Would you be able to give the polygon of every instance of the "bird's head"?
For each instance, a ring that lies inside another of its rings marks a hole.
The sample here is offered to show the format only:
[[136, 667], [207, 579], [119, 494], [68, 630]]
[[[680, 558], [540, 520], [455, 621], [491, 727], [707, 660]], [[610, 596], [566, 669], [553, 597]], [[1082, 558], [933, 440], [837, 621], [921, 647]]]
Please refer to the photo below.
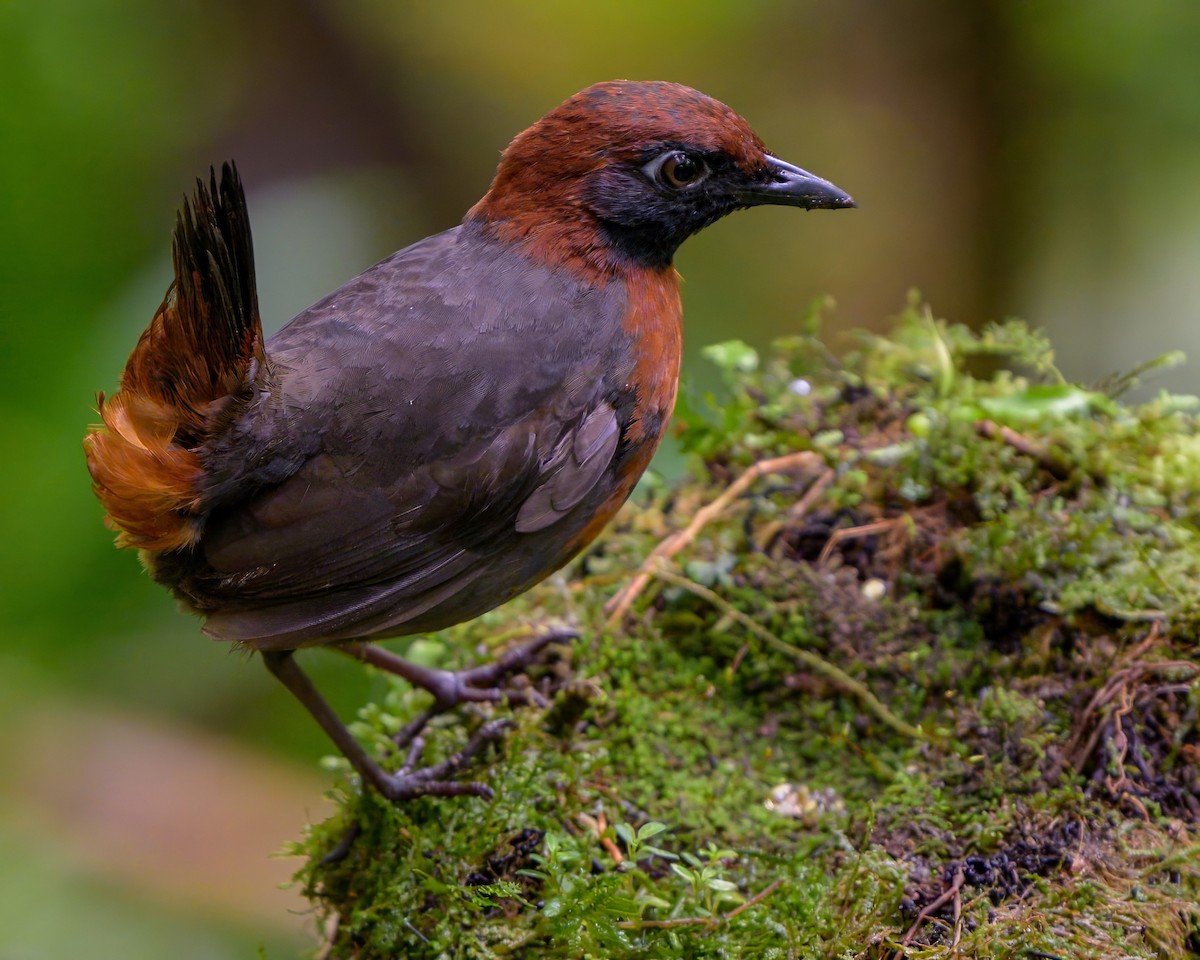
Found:
[[661, 269], [669, 266], [679, 245], [691, 235], [734, 210], [767, 203], [810, 209], [853, 207], [855, 202], [836, 186], [771, 155], [747, 122], [726, 105], [684, 85], [667, 82], [614, 81], [596, 84], [570, 98], [516, 137], [505, 151], [490, 190], [467, 216], [504, 240], [526, 243], [534, 256], [607, 274], [623, 266]]

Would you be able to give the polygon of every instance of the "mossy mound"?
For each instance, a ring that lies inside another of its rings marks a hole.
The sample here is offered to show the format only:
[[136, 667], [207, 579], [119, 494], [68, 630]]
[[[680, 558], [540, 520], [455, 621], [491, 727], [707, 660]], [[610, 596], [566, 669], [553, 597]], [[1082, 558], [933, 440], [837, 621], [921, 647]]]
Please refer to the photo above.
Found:
[[[465, 774], [495, 786], [495, 801], [422, 799], [396, 806], [345, 782], [337, 816], [310, 829], [301, 881], [329, 922], [328, 957], [871, 957], [1183, 957], [1200, 955], [1200, 439], [1195, 398], [1164, 396], [1135, 407], [1118, 399], [1129, 377], [1090, 391], [1062, 382], [1046, 341], [1016, 321], [974, 333], [935, 320], [914, 302], [888, 338], [865, 336], [840, 360], [816, 339], [816, 319], [764, 359], [737, 342], [710, 349], [728, 379], [728, 397], [680, 403], [680, 440], [698, 466], [681, 487], [644, 484], [638, 500], [585, 558], [525, 597], [424, 647], [425, 654], [496, 646], [536, 627], [575, 626], [584, 639], [554, 652], [531, 676], [550, 701], [548, 709], [469, 708], [439, 718], [429, 733], [428, 761], [451, 754], [489, 716], [512, 716], [511, 732]], [[364, 710], [356, 730], [393, 766], [402, 762], [389, 738], [424, 705], [423, 696], [397, 683], [382, 703]]]

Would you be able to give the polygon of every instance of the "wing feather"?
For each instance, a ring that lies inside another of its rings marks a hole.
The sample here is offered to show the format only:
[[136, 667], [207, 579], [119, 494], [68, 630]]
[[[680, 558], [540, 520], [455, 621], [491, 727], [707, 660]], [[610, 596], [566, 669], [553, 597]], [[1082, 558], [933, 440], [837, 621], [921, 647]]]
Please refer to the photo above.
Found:
[[[605, 495], [604, 479], [619, 451], [632, 359], [620, 322], [625, 303], [619, 287], [585, 288], [578, 279], [532, 265], [512, 250], [463, 236], [461, 229], [438, 235], [393, 256], [297, 317], [266, 345], [275, 376], [272, 389], [208, 451], [210, 515], [192, 565], [172, 578], [177, 592], [207, 616], [206, 633], [273, 649], [370, 636], [402, 635], [476, 615], [536, 581], [571, 553], [572, 536], [587, 522], [577, 508]], [[582, 323], [594, 327], [590, 338], [579, 336]]]

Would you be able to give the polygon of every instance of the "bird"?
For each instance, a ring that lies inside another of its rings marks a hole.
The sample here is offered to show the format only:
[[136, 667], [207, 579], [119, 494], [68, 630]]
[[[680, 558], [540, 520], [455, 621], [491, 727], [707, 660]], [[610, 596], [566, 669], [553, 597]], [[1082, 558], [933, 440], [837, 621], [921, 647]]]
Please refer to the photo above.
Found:
[[[566, 632], [548, 633], [485, 664], [454, 671], [428, 668], [377, 645], [376, 641], [436, 631], [478, 616], [523, 592], [570, 561], [599, 534], [630, 494], [663, 436], [675, 402], [681, 361], [682, 308], [674, 255], [685, 239], [733, 211], [764, 204], [833, 210], [856, 205], [843, 189], [771, 154], [746, 120], [716, 99], [676, 82], [623, 80], [597, 83], [570, 97], [521, 133], [503, 150], [490, 187], [459, 224], [401, 249], [298, 314], [267, 340], [262, 331], [247, 203], [236, 165], [211, 170], [178, 212], [172, 243], [173, 281], [125, 365], [116, 393], [97, 397], [99, 421], [84, 438], [87, 467], [118, 546], [136, 549], [149, 575], [202, 619], [204, 634], [260, 654], [267, 667], [314, 717], [365, 784], [394, 802], [420, 796], [494, 795], [489, 785], [457, 779], [470, 755], [502, 732], [503, 722], [485, 723], [459, 754], [422, 768], [414, 760], [421, 727], [435, 714], [469, 701], [531, 701], [533, 693], [501, 684]], [[414, 749], [399, 769], [387, 770], [353, 736], [296, 661], [297, 650], [326, 646], [428, 689], [434, 703], [404, 735]]]

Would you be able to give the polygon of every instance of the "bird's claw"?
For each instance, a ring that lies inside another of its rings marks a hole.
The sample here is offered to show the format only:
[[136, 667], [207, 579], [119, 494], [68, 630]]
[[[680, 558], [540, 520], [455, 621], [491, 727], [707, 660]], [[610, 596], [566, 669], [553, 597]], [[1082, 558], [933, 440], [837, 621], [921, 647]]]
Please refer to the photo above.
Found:
[[506, 652], [489, 663], [456, 671], [438, 671], [434, 686], [427, 687], [435, 699], [435, 706], [438, 712], [444, 712], [463, 702], [499, 702], [504, 700], [517, 705], [532, 705], [544, 708], [548, 703], [543, 695], [526, 682], [524, 686], [501, 689], [498, 684], [504, 677], [526, 670], [547, 646], [557, 642], [567, 642], [579, 638], [575, 631], [562, 630], [549, 632]]
[[416, 731], [410, 735], [405, 762], [396, 773], [383, 775], [376, 786], [383, 795], [394, 802], [424, 795], [441, 796], [456, 796], [471, 795], [490, 800], [494, 795], [493, 790], [485, 784], [477, 782], [459, 782], [451, 779], [464, 768], [486, 744], [500, 739], [505, 731], [512, 725], [508, 719], [497, 719], [484, 724], [473, 734], [463, 748], [440, 762], [421, 768], [417, 765], [426, 740]]

